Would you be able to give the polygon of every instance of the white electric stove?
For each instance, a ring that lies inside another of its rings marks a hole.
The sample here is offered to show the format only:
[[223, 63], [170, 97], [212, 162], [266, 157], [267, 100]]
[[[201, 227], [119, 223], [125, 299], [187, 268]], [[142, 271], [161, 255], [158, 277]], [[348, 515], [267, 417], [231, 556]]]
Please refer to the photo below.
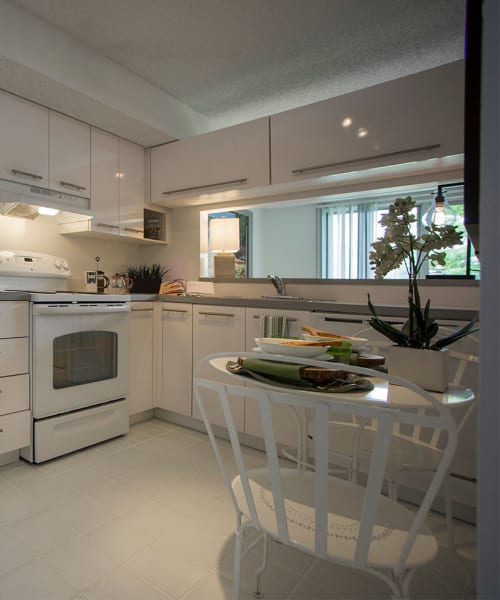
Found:
[[21, 451], [21, 456], [29, 461], [39, 463], [128, 432], [129, 423], [127, 402], [128, 386], [128, 356], [130, 296], [121, 294], [98, 294], [67, 291], [67, 281], [71, 274], [70, 266], [64, 258], [40, 253], [4, 250], [0, 252], [0, 290], [29, 291], [31, 320], [30, 337], [30, 401], [32, 416], [32, 432], [31, 445]]

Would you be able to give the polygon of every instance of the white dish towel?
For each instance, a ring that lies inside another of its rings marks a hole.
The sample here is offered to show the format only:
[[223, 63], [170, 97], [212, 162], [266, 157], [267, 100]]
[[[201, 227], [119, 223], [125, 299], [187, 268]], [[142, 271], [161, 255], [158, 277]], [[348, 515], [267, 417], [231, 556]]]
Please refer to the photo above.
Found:
[[263, 315], [260, 318], [260, 337], [286, 337], [288, 334], [288, 321], [285, 316]]

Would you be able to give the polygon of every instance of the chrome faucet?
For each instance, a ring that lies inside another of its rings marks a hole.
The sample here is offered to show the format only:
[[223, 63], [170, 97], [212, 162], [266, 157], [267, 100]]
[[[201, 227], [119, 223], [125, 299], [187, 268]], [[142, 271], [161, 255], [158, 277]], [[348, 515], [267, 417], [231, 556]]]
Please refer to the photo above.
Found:
[[279, 296], [283, 296], [286, 295], [286, 285], [284, 281], [278, 276], [277, 275], [273, 276], [269, 275], [266, 277], [268, 277], [276, 290], [276, 291]]

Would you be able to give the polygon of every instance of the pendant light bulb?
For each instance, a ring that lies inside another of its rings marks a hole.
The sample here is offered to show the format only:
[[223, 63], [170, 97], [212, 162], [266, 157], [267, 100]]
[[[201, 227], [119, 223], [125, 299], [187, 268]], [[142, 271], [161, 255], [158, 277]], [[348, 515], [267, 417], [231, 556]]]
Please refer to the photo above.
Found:
[[430, 227], [433, 223], [435, 226], [442, 227], [448, 225], [453, 226], [457, 220], [457, 214], [449, 204], [439, 189], [438, 193], [430, 207], [422, 217], [422, 221], [424, 225]]

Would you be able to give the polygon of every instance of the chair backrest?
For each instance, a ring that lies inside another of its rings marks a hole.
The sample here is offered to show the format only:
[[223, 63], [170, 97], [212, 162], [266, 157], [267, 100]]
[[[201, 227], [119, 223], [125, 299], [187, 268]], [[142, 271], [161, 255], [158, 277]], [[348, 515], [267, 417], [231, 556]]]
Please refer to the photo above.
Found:
[[[344, 562], [360, 568], [366, 567], [371, 546], [376, 536], [376, 522], [381, 501], [385, 470], [395, 424], [447, 431], [447, 444], [439, 464], [406, 536], [396, 563], [395, 572], [402, 572], [418, 533], [451, 463], [457, 440], [455, 423], [448, 410], [432, 395], [412, 383], [364, 368], [322, 362], [306, 359], [261, 354], [241, 353], [241, 358], [253, 358], [347, 371], [363, 376], [374, 377], [399, 384], [391, 387], [389, 394], [404, 394], [414, 402], [434, 407], [433, 414], [425, 414], [405, 409], [403, 405], [392, 408], [382, 401], [363, 402], [359, 400], [359, 393], [349, 394], [306, 391], [264, 384], [247, 387], [243, 376], [228, 373], [224, 382], [220, 380], [221, 365], [235, 356], [220, 354], [207, 356], [198, 364], [194, 378], [195, 395], [230, 496], [238, 518], [243, 514], [257, 527], [271, 533], [284, 543], [292, 545], [323, 558], [334, 557], [336, 544], [345, 544], [346, 534], [336, 537], [331, 535], [329, 506], [335, 504], [348, 529], [355, 522], [354, 528], [349, 535], [350, 550]], [[358, 419], [377, 422], [366, 488], [344, 481], [344, 487], [337, 501], [329, 472], [329, 421], [340, 416], [345, 417], [351, 415]], [[290, 470], [281, 468], [272, 415], [272, 409], [275, 404], [288, 405], [308, 415], [314, 430], [312, 469], [301, 473], [303, 486], [290, 486], [285, 479]], [[265, 447], [265, 478], [260, 471], [248, 469], [232, 413], [229, 397], [258, 403]], [[207, 389], [217, 393], [224, 417], [233, 455], [233, 465], [228, 464], [228, 458], [215, 435], [204, 405], [204, 394]], [[310, 534], [298, 542], [294, 530], [296, 522], [295, 512], [310, 502], [311, 521]], [[272, 518], [263, 521], [259, 506], [263, 501], [272, 506]], [[207, 376], [206, 364], [218, 364], [218, 378]], [[230, 483], [236, 470], [242, 492], [238, 495]], [[308, 488], [313, 492], [309, 501], [304, 491]], [[262, 483], [255, 486], [256, 478]]]
[[[463, 429], [473, 414], [477, 405], [478, 395], [479, 337], [477, 334], [466, 336], [448, 348], [450, 359], [450, 368], [451, 376], [450, 383], [471, 388], [475, 395], [475, 401], [464, 407], [458, 407], [453, 413], [456, 420], [459, 432]], [[386, 350], [393, 343], [377, 332], [370, 326], [359, 329], [352, 337], [366, 338], [368, 341], [363, 345], [373, 353], [386, 356]], [[448, 335], [459, 328], [453, 325], [441, 324], [439, 331], [440, 336]], [[421, 430], [415, 430], [414, 437], [418, 438]], [[437, 440], [442, 437], [437, 435], [433, 443], [438, 444]]]

